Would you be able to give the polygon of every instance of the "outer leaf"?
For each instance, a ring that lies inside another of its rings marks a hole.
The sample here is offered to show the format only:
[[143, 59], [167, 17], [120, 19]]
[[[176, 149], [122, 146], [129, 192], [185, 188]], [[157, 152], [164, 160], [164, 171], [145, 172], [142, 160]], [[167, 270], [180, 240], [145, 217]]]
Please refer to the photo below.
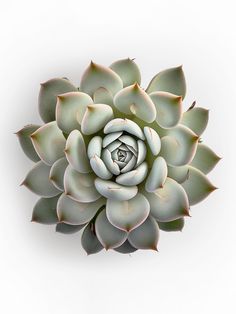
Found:
[[188, 198], [186, 193], [182, 186], [172, 179], [171, 178], [167, 178], [162, 188], [158, 189], [153, 193], [148, 193], [144, 191], [143, 193], [148, 200], [150, 204], [150, 211], [152, 216], [157, 220], [162, 222], [166, 222], [174, 220], [189, 215], [189, 207]]
[[155, 192], [158, 188], [163, 187], [163, 185], [167, 177], [167, 166], [165, 161], [163, 157], [157, 157], [153, 163], [151, 170], [146, 181], [145, 188], [147, 192]]
[[93, 96], [94, 102], [94, 103], [99, 104], [106, 104], [111, 106], [112, 108], [113, 106], [113, 97], [110, 91], [109, 91], [105, 88], [104, 87], [100, 87], [95, 91]]
[[28, 158], [35, 162], [39, 161], [40, 159], [38, 155], [35, 150], [31, 140], [31, 134], [35, 132], [40, 126], [31, 124], [26, 126], [16, 133], [16, 135], [17, 135], [22, 149]]
[[148, 249], [157, 250], [157, 244], [159, 236], [159, 229], [156, 221], [150, 216], [145, 220], [144, 224], [143, 222], [140, 226], [129, 233], [128, 239], [132, 246], [138, 249]]
[[179, 218], [179, 219], [168, 222], [158, 222], [159, 228], [164, 231], [168, 232], [177, 231], [182, 231], [182, 230], [184, 226], [184, 218]]
[[156, 108], [156, 122], [163, 128], [171, 128], [176, 126], [179, 122], [181, 118], [182, 114], [182, 97], [166, 92], [155, 92], [150, 94], [150, 96]]
[[186, 192], [187, 193], [190, 205], [192, 205], [196, 204], [206, 198], [210, 193], [216, 189], [204, 174], [199, 170], [190, 166], [189, 166], [187, 179], [182, 183], [182, 185]]
[[86, 110], [84, 116], [82, 120], [81, 127], [83, 134], [90, 135], [96, 133], [102, 129], [113, 117], [113, 112], [112, 108], [108, 105], [102, 104], [92, 104], [94, 105], [89, 105]]
[[140, 84], [141, 80], [141, 76], [140, 71], [136, 63], [132, 60], [128, 58], [129, 59], [125, 59], [119, 60], [115, 62], [110, 65], [110, 68], [120, 76], [123, 82], [123, 86], [125, 87], [133, 84], [136, 83]]
[[106, 213], [107, 217], [111, 224], [120, 229], [128, 232], [136, 228], [144, 222], [148, 216], [150, 211], [150, 206], [148, 201], [142, 194], [138, 193], [135, 197], [127, 201], [120, 202], [122, 201], [107, 200]]
[[177, 67], [173, 68], [167, 69], [157, 74], [151, 81], [146, 90], [149, 94], [153, 92], [160, 91], [168, 92], [182, 97], [184, 99], [186, 92], [186, 84], [184, 74], [181, 66]]
[[71, 198], [77, 201], [85, 203], [89, 203], [95, 201], [101, 197], [101, 196], [97, 191], [94, 185], [94, 176], [92, 173], [88, 174], [84, 174], [80, 173], [75, 170], [70, 166], [68, 166], [65, 172], [64, 181], [65, 190], [65, 194], [69, 196]]
[[209, 115], [209, 111], [204, 108], [199, 107], [195, 107], [183, 113], [183, 115], [180, 123], [187, 126], [188, 127], [192, 130], [199, 136], [203, 133], [208, 123]]
[[81, 238], [81, 242], [84, 249], [87, 253], [88, 255], [97, 253], [103, 249], [103, 247], [102, 245], [97, 238], [93, 225], [89, 224], [88, 224], [84, 230]]
[[55, 78], [48, 81], [42, 84], [41, 83], [41, 87], [39, 95], [39, 112], [41, 117], [45, 123], [56, 120], [55, 119], [55, 109], [58, 95], [69, 92], [77, 91], [77, 88], [73, 85], [72, 85], [68, 79]]
[[53, 184], [56, 188], [62, 191], [64, 191], [64, 177], [65, 169], [67, 168], [68, 164], [67, 159], [64, 157], [62, 157], [62, 158], [56, 161], [52, 166], [50, 171], [49, 178]]
[[199, 143], [197, 149], [196, 153], [193, 160], [192, 159], [191, 166], [192, 166], [198, 169], [204, 173], [206, 174], [208, 173], [214, 168], [221, 158], [215, 154], [213, 150], [212, 150], [207, 146], [203, 144]]
[[86, 110], [87, 106], [93, 103], [92, 98], [88, 95], [84, 93], [76, 91], [78, 92], [72, 92], [63, 94], [58, 96], [56, 108], [56, 120], [59, 127], [64, 133], [68, 134], [72, 131], [76, 129], [80, 129], [80, 125]]
[[32, 217], [32, 221], [44, 224], [54, 224], [58, 222], [57, 214], [56, 211], [57, 203], [59, 196], [56, 196], [52, 198], [42, 198], [38, 200], [34, 207]]
[[59, 199], [57, 206], [57, 212], [60, 223], [61, 222], [67, 223], [73, 225], [79, 225], [84, 224], [88, 222], [94, 217], [96, 213], [105, 203], [105, 199], [101, 198], [94, 202], [88, 203], [81, 203], [70, 198], [64, 194], [63, 193]]
[[154, 121], [156, 117], [156, 111], [155, 106], [152, 101], [151, 99], [145, 91], [141, 89], [139, 85], [138, 84], [134, 84], [123, 89], [115, 95], [114, 100], [114, 104], [117, 109], [122, 112], [126, 114], [131, 115], [133, 114], [144, 121], [150, 123]]
[[72, 167], [79, 172], [83, 173], [87, 173], [91, 171], [89, 160], [87, 155], [85, 143], [82, 135], [79, 130], [75, 130], [70, 133], [70, 134], [67, 139], [66, 144], [65, 152], [67, 160]]
[[121, 78], [113, 71], [110, 69], [97, 64], [91, 62], [89, 66], [84, 73], [81, 80], [80, 86], [80, 90], [88, 94], [92, 97], [94, 93], [98, 88], [102, 87], [106, 89], [112, 93], [112, 95], [116, 94], [118, 91], [122, 89], [123, 85]]
[[54, 121], [44, 125], [34, 132], [31, 136], [32, 142], [35, 149], [42, 161], [49, 165], [52, 165], [55, 161], [64, 156], [64, 150], [66, 141], [64, 136], [62, 132], [58, 127], [56, 122]]
[[58, 223], [56, 226], [56, 232], [62, 233], [65, 234], [72, 234], [77, 232], [81, 230], [85, 225], [71, 225], [63, 223]]
[[49, 179], [50, 167], [43, 163], [43, 162], [39, 161], [30, 171], [27, 175], [25, 179], [22, 183], [22, 185], [24, 185], [30, 190], [38, 195], [48, 198], [55, 196], [61, 193], [62, 192], [54, 187], [54, 186], [50, 181]]
[[108, 221], [105, 210], [103, 210], [98, 216], [96, 219], [95, 224], [96, 235], [103, 246], [106, 250], [118, 247], [122, 244], [124, 243], [127, 238], [127, 233], [115, 227]]
[[132, 246], [127, 239], [122, 245], [114, 249], [116, 251], [123, 254], [129, 254], [134, 252], [138, 250]]

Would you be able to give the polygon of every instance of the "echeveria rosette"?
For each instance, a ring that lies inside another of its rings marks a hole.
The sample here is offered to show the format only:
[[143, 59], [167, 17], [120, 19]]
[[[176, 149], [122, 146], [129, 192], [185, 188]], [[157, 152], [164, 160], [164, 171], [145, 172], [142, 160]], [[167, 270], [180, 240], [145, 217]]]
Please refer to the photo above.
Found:
[[133, 60], [126, 59], [115, 62], [108, 68], [96, 64], [92, 62], [83, 74], [79, 89], [67, 79], [56, 78], [41, 84], [39, 99], [39, 112], [45, 124], [41, 126], [37, 125], [28, 125], [17, 133], [22, 147], [27, 156], [36, 163], [25, 178], [23, 184], [41, 197], [36, 204], [33, 211], [32, 220], [43, 224], [56, 224], [56, 231], [66, 234], [70, 234], [83, 229], [81, 241], [84, 248], [88, 254], [96, 253], [103, 249], [113, 249], [121, 253], [131, 253], [139, 249], [156, 249], [159, 236], [159, 229], [166, 231], [178, 231], [183, 229], [185, 216], [189, 216], [189, 207], [203, 200], [215, 188], [205, 175], [214, 168], [219, 158], [211, 149], [200, 141], [200, 137], [207, 125], [209, 112], [203, 108], [192, 106], [184, 113], [181, 105], [187, 91], [182, 66], [165, 70], [156, 75], [145, 90], [140, 86], [141, 78], [139, 68]]

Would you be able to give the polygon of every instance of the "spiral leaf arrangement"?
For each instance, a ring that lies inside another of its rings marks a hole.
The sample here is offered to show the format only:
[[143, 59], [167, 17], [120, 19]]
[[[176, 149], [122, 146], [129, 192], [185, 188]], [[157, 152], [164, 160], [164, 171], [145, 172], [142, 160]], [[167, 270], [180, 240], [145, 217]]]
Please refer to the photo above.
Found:
[[131, 58], [114, 62], [107, 68], [92, 62], [83, 74], [79, 89], [66, 78], [55, 78], [41, 84], [39, 99], [39, 113], [45, 124], [41, 126], [37, 125], [27, 125], [17, 133], [22, 149], [29, 158], [36, 163], [22, 183], [29, 189], [40, 196], [33, 210], [32, 221], [47, 224], [56, 224], [56, 231], [66, 234], [70, 234], [83, 229], [81, 240], [83, 247], [89, 255], [104, 249], [113, 249], [121, 253], [131, 253], [138, 249], [157, 249], [159, 230], [170, 231], [182, 230], [185, 216], [189, 216], [189, 207], [201, 201], [211, 193], [215, 188], [205, 175], [214, 168], [220, 158], [199, 139], [208, 124], [208, 110], [193, 105], [184, 113], [182, 109], [182, 102], [186, 93], [186, 84], [182, 67], [171, 68], [158, 73], [151, 81], [146, 90], [140, 87], [141, 77], [137, 64]]

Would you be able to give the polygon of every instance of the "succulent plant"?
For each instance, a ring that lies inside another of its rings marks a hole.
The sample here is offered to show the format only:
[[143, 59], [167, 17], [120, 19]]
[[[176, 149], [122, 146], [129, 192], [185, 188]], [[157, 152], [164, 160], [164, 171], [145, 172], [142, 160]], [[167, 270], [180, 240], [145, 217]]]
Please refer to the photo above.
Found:
[[159, 229], [166, 231], [175, 231], [182, 230], [185, 216], [189, 216], [189, 207], [203, 200], [215, 188], [205, 175], [218, 163], [219, 157], [199, 139], [208, 123], [208, 110], [193, 105], [184, 113], [182, 109], [182, 104], [186, 91], [185, 77], [181, 66], [162, 71], [152, 79], [146, 90], [140, 87], [141, 77], [137, 64], [131, 58], [114, 62], [107, 68], [92, 62], [83, 74], [79, 89], [66, 78], [55, 78], [41, 84], [39, 99], [39, 113], [45, 124], [41, 126], [37, 125], [27, 125], [17, 133], [23, 150], [30, 159], [36, 163], [27, 175], [23, 183], [28, 189], [41, 196], [33, 210], [32, 221], [47, 224], [56, 224], [56, 231], [66, 234], [70, 234], [83, 229], [81, 240], [83, 247], [89, 255], [104, 249], [113, 249], [121, 253], [131, 253], [138, 249], [156, 249], [159, 236]]

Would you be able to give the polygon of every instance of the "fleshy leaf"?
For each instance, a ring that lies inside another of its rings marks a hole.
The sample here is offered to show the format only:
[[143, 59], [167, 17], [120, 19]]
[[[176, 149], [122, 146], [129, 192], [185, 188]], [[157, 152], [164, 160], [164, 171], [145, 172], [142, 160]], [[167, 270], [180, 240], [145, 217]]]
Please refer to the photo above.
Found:
[[185, 77], [182, 68], [182, 66], [177, 66], [179, 67], [170, 68], [160, 72], [153, 78], [147, 88], [146, 92], [150, 94], [150, 93], [158, 91], [168, 92], [182, 97], [184, 99], [186, 92], [186, 86]]
[[52, 166], [50, 170], [49, 178], [53, 184], [56, 188], [62, 191], [64, 191], [64, 177], [65, 169], [67, 168], [68, 164], [67, 160], [65, 157], [61, 157], [63, 158], [58, 159]]
[[64, 234], [72, 234], [77, 232], [81, 230], [85, 225], [72, 225], [64, 223], [58, 223], [56, 226], [56, 232], [58, 232]]
[[209, 116], [209, 112], [207, 109], [199, 107], [195, 107], [183, 113], [183, 115], [180, 123], [187, 126], [189, 128], [199, 136], [203, 133], [208, 123]]
[[106, 104], [111, 106], [112, 108], [113, 106], [113, 97], [110, 91], [109, 92], [106, 88], [100, 87], [94, 92], [93, 97], [94, 103], [99, 104]]
[[196, 153], [193, 160], [192, 159], [191, 166], [192, 166], [200, 170], [201, 171], [206, 174], [210, 172], [216, 165], [219, 162], [220, 158], [214, 152], [214, 151], [207, 146], [203, 144], [199, 143], [197, 149]]
[[107, 168], [105, 164], [102, 159], [95, 155], [90, 159], [90, 163], [91, 167], [96, 175], [102, 179], [107, 180], [107, 179], [111, 179], [113, 175]]
[[187, 193], [190, 205], [194, 205], [206, 198], [210, 193], [216, 189], [208, 179], [201, 171], [193, 167], [189, 166], [187, 179], [182, 183], [182, 185], [186, 192]]
[[113, 117], [113, 112], [112, 108], [108, 105], [104, 104], [95, 104], [91, 105], [88, 105], [82, 120], [81, 127], [81, 131], [86, 135], [90, 135], [96, 133], [102, 129]]
[[166, 222], [174, 220], [189, 215], [189, 204], [187, 195], [183, 187], [178, 183], [171, 178], [167, 178], [163, 187], [158, 189], [152, 193], [148, 193], [144, 191], [143, 193], [148, 200], [150, 204], [150, 211], [152, 216], [157, 220], [162, 222]]
[[157, 157], [153, 163], [151, 170], [146, 181], [145, 188], [147, 192], [155, 192], [158, 188], [163, 187], [163, 185], [167, 177], [167, 166], [165, 161], [163, 157]]
[[56, 120], [55, 119], [55, 111], [57, 99], [57, 96], [64, 93], [77, 91], [77, 88], [73, 85], [72, 85], [68, 79], [55, 78], [41, 84], [41, 87], [39, 95], [39, 112], [41, 117], [45, 123]]
[[142, 194], [138, 193], [135, 197], [127, 201], [118, 201], [107, 199], [106, 212], [107, 217], [111, 224], [120, 229], [128, 232], [136, 228], [140, 225], [145, 221], [149, 214], [150, 208], [149, 202], [147, 200]]
[[138, 191], [137, 186], [127, 187], [121, 185], [113, 182], [114, 181], [109, 181], [103, 180], [99, 178], [95, 178], [95, 186], [98, 192], [105, 197], [109, 199], [121, 201], [126, 200], [128, 200], [132, 198], [136, 195]]
[[108, 221], [105, 210], [103, 210], [97, 217], [95, 222], [95, 226], [96, 234], [100, 242], [106, 250], [111, 249], [118, 247], [122, 244], [124, 243], [127, 238], [127, 233], [115, 227]]
[[69, 135], [66, 142], [66, 146], [65, 151], [66, 157], [70, 165], [76, 170], [81, 173], [86, 173], [91, 172], [91, 170], [88, 157], [87, 155], [85, 143], [82, 135], [80, 131], [76, 130], [73, 130]]
[[182, 230], [184, 226], [184, 218], [180, 218], [169, 222], [158, 222], [159, 228], [164, 231], [168, 232], [177, 231], [182, 231]]
[[171, 128], [176, 126], [179, 122], [181, 118], [182, 114], [182, 97], [166, 92], [155, 92], [150, 94], [150, 96], [156, 108], [156, 122], [163, 128]]
[[65, 194], [69, 196], [71, 198], [77, 201], [85, 203], [89, 203], [98, 200], [101, 196], [97, 191], [94, 185], [94, 176], [92, 173], [88, 174], [79, 173], [70, 166], [68, 166], [65, 172], [64, 181], [65, 190]]
[[145, 222], [133, 230], [129, 233], [128, 239], [132, 246], [138, 249], [148, 249], [157, 250], [157, 244], [159, 237], [159, 230], [157, 222], [150, 216], [144, 221]]
[[156, 117], [156, 111], [155, 106], [152, 101], [148, 94], [136, 83], [136, 84], [127, 87], [123, 89], [115, 95], [114, 100], [114, 106], [120, 111], [128, 115], [132, 115], [133, 114], [144, 121], [150, 123], [154, 121]]
[[53, 121], [42, 126], [38, 129], [31, 135], [31, 139], [34, 147], [37, 153], [38, 154], [42, 161], [49, 165], [52, 165], [55, 161], [64, 156], [64, 150], [66, 141], [64, 136], [62, 132], [58, 127], [56, 121]]
[[94, 217], [96, 213], [105, 203], [106, 202], [104, 198], [99, 198], [97, 201], [89, 203], [81, 203], [72, 199], [64, 194], [62, 194], [58, 201], [57, 208], [57, 212], [59, 221], [73, 225], [79, 225], [84, 224], [88, 222]]
[[146, 162], [143, 162], [143, 163], [133, 170], [122, 174], [116, 177], [116, 182], [119, 184], [127, 186], [132, 186], [140, 184], [146, 177], [147, 175], [148, 170], [148, 166]]
[[148, 144], [153, 155], [155, 156], [159, 154], [161, 147], [161, 141], [159, 136], [155, 130], [151, 128], [146, 126], [145, 128], [144, 126], [144, 133]]
[[56, 119], [58, 126], [64, 133], [68, 134], [72, 131], [76, 129], [80, 129], [80, 125], [88, 105], [93, 104], [92, 98], [88, 95], [84, 93], [80, 92], [69, 92], [71, 93], [66, 93], [58, 96], [56, 108]]
[[146, 146], [142, 140], [138, 140], [137, 143], [138, 147], [138, 151], [137, 160], [136, 166], [138, 166], [145, 160], [146, 154], [147, 151]]
[[126, 240], [122, 245], [114, 249], [116, 251], [123, 254], [129, 254], [134, 252], [138, 250], [132, 246], [128, 240]]
[[195, 154], [197, 148], [198, 140], [198, 136], [192, 131], [188, 128], [182, 125], [176, 127], [168, 130], [168, 135], [161, 138], [161, 149], [160, 154], [166, 161], [168, 165], [175, 166], [180, 166], [185, 165], [191, 162]]
[[103, 247], [102, 245], [97, 238], [96, 233], [95, 235], [94, 225], [92, 224], [88, 224], [84, 230], [81, 238], [81, 242], [84, 249], [88, 255], [97, 253], [103, 249]]
[[104, 149], [102, 154], [102, 158], [105, 164], [109, 171], [115, 175], [119, 175], [120, 174], [120, 170], [118, 165], [113, 161], [110, 151], [108, 149]]
[[36, 151], [35, 150], [31, 140], [31, 134], [35, 132], [40, 126], [36, 125], [27, 125], [15, 134], [17, 135], [22, 149], [28, 158], [35, 162], [39, 161], [40, 159]]
[[88, 145], [87, 152], [88, 157], [89, 159], [96, 155], [99, 157], [101, 157], [102, 145], [102, 143], [103, 139], [99, 136], [94, 136], [90, 141]]
[[138, 137], [143, 140], [145, 139], [144, 135], [140, 127], [130, 119], [125, 119], [118, 118], [111, 120], [104, 128], [104, 133], [107, 134], [115, 132], [124, 131]]
[[132, 60], [128, 58], [126, 59], [118, 60], [110, 65], [110, 68], [120, 76], [123, 82], [123, 86], [126, 87], [135, 83], [136, 83], [140, 84], [141, 80], [141, 76], [140, 71], [136, 63]]
[[118, 132], [110, 133], [103, 138], [103, 146], [102, 144], [103, 148], [104, 148], [111, 144], [122, 135], [123, 132], [122, 131]]
[[112, 93], [112, 95], [116, 94], [118, 91], [122, 89], [123, 85], [121, 78], [113, 71], [109, 68], [104, 67], [100, 65], [91, 62], [89, 66], [84, 73], [81, 80], [80, 86], [80, 90], [88, 94], [89, 94], [92, 98], [94, 93], [97, 89], [102, 87], [106, 89]]
[[30, 170], [25, 179], [22, 183], [22, 185], [24, 185], [30, 190], [36, 194], [41, 196], [45, 198], [49, 198], [57, 195], [61, 193], [61, 191], [57, 189], [56, 188], [50, 181], [49, 178], [50, 170], [51, 168], [47, 165], [45, 164], [41, 161], [40, 161]]
[[186, 179], [187, 180], [189, 173], [189, 167], [188, 165], [184, 165], [186, 166], [174, 167], [168, 166], [168, 177], [172, 178], [173, 179], [179, 183], [183, 183]]
[[37, 222], [43, 224], [56, 224], [58, 221], [57, 215], [56, 211], [57, 203], [59, 196], [54, 196], [56, 197], [48, 198], [42, 198], [38, 200], [33, 209], [32, 217], [32, 221], [34, 222]]

